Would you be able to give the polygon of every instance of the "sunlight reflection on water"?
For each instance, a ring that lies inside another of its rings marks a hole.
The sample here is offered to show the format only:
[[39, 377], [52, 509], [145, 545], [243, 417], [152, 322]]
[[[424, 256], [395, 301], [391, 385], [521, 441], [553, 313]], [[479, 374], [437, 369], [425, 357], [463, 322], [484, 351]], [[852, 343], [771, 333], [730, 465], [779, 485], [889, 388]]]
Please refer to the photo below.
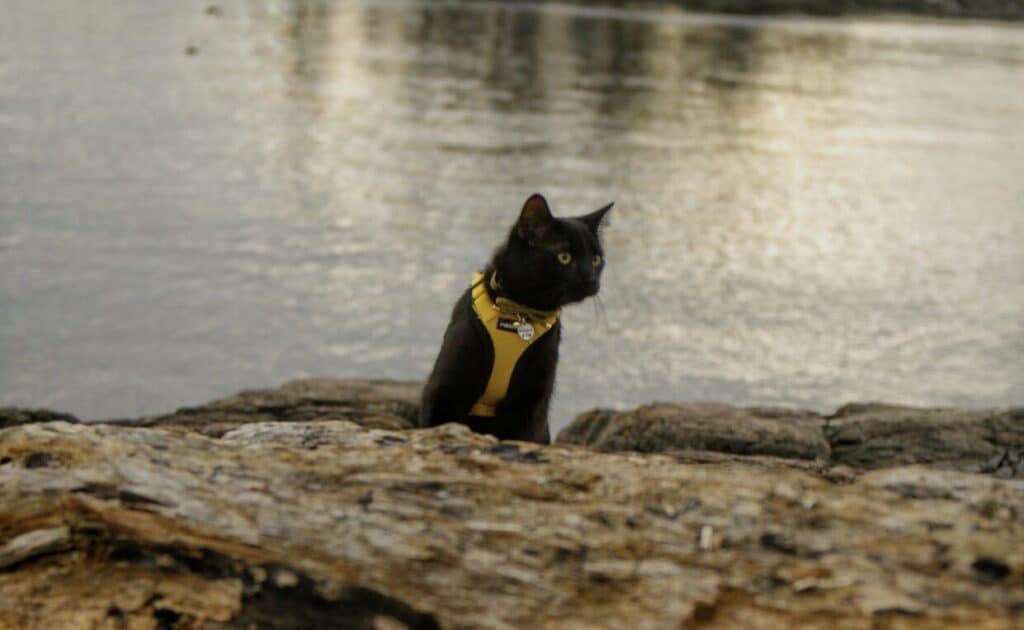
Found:
[[222, 18], [184, 4], [88, 9], [16, 1], [0, 29], [0, 334], [0, 403], [54, 407], [90, 417], [151, 413], [305, 375], [424, 378], [434, 356], [452, 302], [504, 233], [527, 193], [542, 190], [561, 214], [581, 213], [615, 199], [603, 300], [606, 322], [590, 304], [568, 309], [553, 421], [559, 426], [583, 408], [693, 399], [800, 405], [826, 410], [850, 399], [874, 399], [934, 405], [1005, 405], [1024, 402], [1024, 245], [1024, 103], [1024, 31], [1018, 26], [952, 23], [734, 19], [667, 11], [593, 10], [563, 5], [351, 4], [320, 2], [224, 3]]

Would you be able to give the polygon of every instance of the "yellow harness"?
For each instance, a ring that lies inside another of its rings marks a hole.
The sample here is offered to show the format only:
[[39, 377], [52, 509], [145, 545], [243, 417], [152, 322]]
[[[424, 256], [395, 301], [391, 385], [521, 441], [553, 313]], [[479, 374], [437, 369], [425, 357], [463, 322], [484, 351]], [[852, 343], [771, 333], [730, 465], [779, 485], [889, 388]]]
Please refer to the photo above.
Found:
[[[484, 273], [474, 274], [471, 290], [473, 308], [477, 316], [486, 329], [491, 340], [494, 352], [493, 364], [485, 392], [469, 411], [472, 416], [495, 417], [497, 405], [506, 397], [514, 369], [524, 352], [554, 326], [559, 316], [559, 311], [541, 311], [524, 307], [504, 298], [498, 298], [497, 305], [486, 289]], [[492, 275], [491, 284], [496, 287], [496, 281]]]

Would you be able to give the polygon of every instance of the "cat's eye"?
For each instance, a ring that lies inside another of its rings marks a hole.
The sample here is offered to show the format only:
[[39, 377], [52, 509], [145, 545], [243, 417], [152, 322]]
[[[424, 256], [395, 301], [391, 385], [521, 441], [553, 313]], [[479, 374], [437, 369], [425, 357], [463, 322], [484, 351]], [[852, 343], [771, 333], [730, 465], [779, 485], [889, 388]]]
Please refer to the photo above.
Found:
[[568, 252], [562, 252], [558, 254], [558, 259], [560, 263], [564, 265], [568, 265], [572, 260], [572, 255]]
[[595, 267], [599, 267], [602, 263], [603, 261], [601, 256], [599, 255], [595, 255], [593, 259], [593, 266]]

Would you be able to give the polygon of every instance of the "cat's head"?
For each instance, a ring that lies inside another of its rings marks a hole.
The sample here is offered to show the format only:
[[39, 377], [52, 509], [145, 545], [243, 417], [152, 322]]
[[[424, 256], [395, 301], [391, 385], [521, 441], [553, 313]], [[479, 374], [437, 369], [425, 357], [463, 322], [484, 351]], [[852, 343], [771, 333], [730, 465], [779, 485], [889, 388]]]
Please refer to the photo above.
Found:
[[524, 203], [518, 219], [510, 231], [507, 242], [498, 249], [491, 264], [497, 272], [502, 294], [529, 307], [549, 310], [580, 301], [597, 293], [600, 286], [600, 277], [605, 265], [604, 254], [599, 238], [600, 227], [613, 204], [609, 204], [591, 213], [575, 217], [557, 218], [553, 216], [545, 198], [539, 194], [533, 194]]

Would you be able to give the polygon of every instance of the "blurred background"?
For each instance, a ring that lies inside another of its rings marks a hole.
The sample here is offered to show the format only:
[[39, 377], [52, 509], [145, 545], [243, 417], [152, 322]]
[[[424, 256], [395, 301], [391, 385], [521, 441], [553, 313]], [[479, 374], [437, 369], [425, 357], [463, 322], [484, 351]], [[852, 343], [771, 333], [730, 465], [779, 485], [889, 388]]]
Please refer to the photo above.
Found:
[[851, 399], [982, 408], [1024, 403], [1024, 29], [1019, 22], [884, 17], [759, 17], [687, 12], [675, 4], [567, 4], [487, 2], [100, 2], [5, 0], [0, 23], [0, 404], [59, 409], [90, 419], [150, 414], [304, 376], [425, 379], [454, 301], [505, 234], [528, 193], [543, 192], [558, 215], [580, 214], [614, 199], [601, 303], [567, 308], [558, 385], [551, 418], [555, 431], [584, 409], [664, 400], [796, 405], [826, 412]]

